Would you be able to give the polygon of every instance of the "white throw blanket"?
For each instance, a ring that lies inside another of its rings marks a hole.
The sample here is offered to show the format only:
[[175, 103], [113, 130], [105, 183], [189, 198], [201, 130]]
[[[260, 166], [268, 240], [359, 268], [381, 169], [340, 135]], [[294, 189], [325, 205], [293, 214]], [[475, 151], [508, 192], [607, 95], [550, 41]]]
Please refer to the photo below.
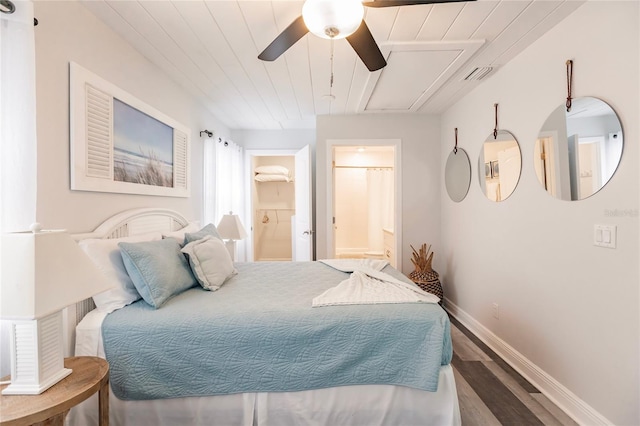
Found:
[[412, 284], [401, 281], [388, 274], [380, 271], [388, 264], [383, 260], [359, 259], [328, 259], [319, 261], [333, 268], [345, 272], [352, 272], [351, 276], [336, 286], [329, 289], [312, 300], [312, 307], [353, 304], [407, 303], [437, 303], [441, 300], [436, 296], [426, 292]]

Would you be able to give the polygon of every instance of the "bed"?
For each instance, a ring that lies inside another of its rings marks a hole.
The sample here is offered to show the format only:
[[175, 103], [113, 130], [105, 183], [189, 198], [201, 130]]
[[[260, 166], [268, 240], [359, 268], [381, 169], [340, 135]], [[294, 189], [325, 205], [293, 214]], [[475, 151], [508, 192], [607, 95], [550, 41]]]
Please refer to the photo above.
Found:
[[[460, 415], [451, 362], [452, 353], [448, 317], [437, 303], [394, 303], [311, 306], [316, 296], [335, 287], [349, 275], [321, 262], [258, 262], [236, 264], [222, 285], [210, 292], [198, 285], [188, 287], [163, 301], [157, 308], [143, 298], [114, 308], [111, 300], [97, 299], [98, 309], [87, 308], [88, 301], [76, 307], [87, 312], [76, 325], [75, 355], [101, 356], [110, 362], [110, 422], [117, 425], [459, 425]], [[94, 232], [74, 235], [90, 257], [97, 253], [106, 258], [104, 246], [110, 247], [109, 257], [112, 262], [117, 241], [125, 259], [130, 247], [143, 245], [150, 238], [155, 241], [194, 235], [194, 241], [216, 240], [197, 233], [203, 229], [172, 210], [155, 208], [126, 211], [106, 220]], [[98, 425], [96, 397], [73, 408], [68, 417], [69, 425]], [[395, 279], [413, 285], [399, 272], [387, 265], [382, 271]], [[115, 278], [117, 273], [97, 262], [103, 272]], [[119, 297], [132, 297], [122, 292]]]

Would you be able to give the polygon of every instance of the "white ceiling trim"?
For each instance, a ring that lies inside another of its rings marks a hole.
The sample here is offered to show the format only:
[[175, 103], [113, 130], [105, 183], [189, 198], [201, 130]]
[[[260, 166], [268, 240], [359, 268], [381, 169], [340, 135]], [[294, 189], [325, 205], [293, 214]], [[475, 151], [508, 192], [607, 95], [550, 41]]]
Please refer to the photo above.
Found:
[[[485, 42], [484, 38], [479, 40], [424, 42], [422, 41], [399, 42], [385, 42], [380, 45], [380, 50], [388, 61], [392, 52], [438, 52], [449, 51], [458, 52], [449, 64], [417, 98], [409, 108], [403, 109], [392, 109], [393, 112], [405, 113], [417, 112], [458, 70], [464, 66], [467, 62], [480, 48]], [[368, 105], [377, 87], [383, 72], [387, 71], [387, 68], [369, 74], [356, 111], [360, 113], [367, 112], [389, 112], [390, 110], [368, 108]]]

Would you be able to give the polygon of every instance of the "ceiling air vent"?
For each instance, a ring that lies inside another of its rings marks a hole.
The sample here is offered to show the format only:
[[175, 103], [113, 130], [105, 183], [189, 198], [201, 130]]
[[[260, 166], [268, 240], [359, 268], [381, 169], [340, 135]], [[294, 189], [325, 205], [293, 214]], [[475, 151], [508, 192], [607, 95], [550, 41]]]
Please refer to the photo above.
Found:
[[481, 80], [493, 70], [493, 67], [477, 67], [471, 71], [464, 79], [466, 81]]

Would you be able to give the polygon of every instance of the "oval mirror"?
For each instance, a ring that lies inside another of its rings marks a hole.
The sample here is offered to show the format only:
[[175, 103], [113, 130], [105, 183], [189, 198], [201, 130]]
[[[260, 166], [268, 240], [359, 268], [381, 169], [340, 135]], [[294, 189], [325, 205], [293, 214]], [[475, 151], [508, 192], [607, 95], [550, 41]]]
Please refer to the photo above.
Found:
[[445, 172], [445, 183], [448, 194], [452, 201], [459, 202], [463, 200], [467, 195], [471, 180], [471, 170], [469, 157], [463, 149], [457, 148], [456, 154], [452, 151], [449, 155], [446, 163]]
[[623, 147], [623, 135], [621, 123], [615, 111], [604, 101], [591, 97], [572, 99], [571, 111], [567, 112], [565, 105], [561, 105], [551, 113], [540, 130], [534, 149], [534, 166], [538, 180], [546, 191], [556, 198], [564, 200], [579, 200], [589, 197], [602, 189], [615, 173], [621, 159]]
[[498, 202], [507, 199], [514, 191], [518, 183], [521, 171], [521, 153], [518, 142], [512, 134], [508, 131], [500, 130], [495, 139], [493, 133], [486, 139], [480, 152], [478, 162], [478, 168], [480, 186], [487, 199]]

